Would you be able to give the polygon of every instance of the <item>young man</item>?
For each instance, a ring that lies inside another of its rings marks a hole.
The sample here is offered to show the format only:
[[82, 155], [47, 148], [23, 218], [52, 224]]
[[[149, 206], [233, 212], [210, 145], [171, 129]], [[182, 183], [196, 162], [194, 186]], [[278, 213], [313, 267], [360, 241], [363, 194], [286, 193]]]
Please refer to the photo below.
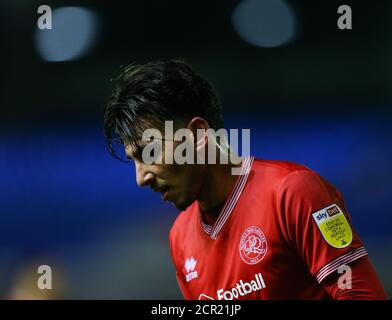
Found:
[[[120, 141], [124, 147], [127, 157], [134, 160], [138, 186], [147, 186], [162, 194], [163, 199], [171, 202], [182, 211], [176, 220], [170, 233], [170, 247], [179, 285], [185, 299], [386, 299], [386, 294], [376, 274], [361, 240], [353, 227], [340, 192], [315, 172], [301, 165], [283, 161], [271, 161], [246, 157], [239, 162], [231, 154], [228, 162], [221, 161], [229, 154], [220, 151], [215, 158], [216, 163], [211, 163], [205, 150], [222, 150], [226, 142], [222, 139], [218, 141], [208, 134], [200, 136], [198, 132], [206, 132], [223, 128], [221, 109], [217, 95], [211, 85], [182, 60], [154, 61], [126, 68], [117, 80], [117, 85], [106, 106], [104, 118], [105, 135], [110, 151], [114, 154], [114, 143]], [[204, 160], [194, 164], [187, 162], [180, 164], [170, 160], [183, 140], [164, 134], [166, 121], [173, 121], [173, 129], [189, 129], [181, 136], [191, 142], [191, 148], [181, 149], [194, 152], [190, 157]], [[162, 142], [163, 147], [146, 151], [153, 137]], [[144, 132], [153, 128], [160, 131], [162, 138]], [[241, 175], [233, 174], [234, 168], [241, 169]], [[147, 156], [151, 156], [154, 161], [146, 161]]]

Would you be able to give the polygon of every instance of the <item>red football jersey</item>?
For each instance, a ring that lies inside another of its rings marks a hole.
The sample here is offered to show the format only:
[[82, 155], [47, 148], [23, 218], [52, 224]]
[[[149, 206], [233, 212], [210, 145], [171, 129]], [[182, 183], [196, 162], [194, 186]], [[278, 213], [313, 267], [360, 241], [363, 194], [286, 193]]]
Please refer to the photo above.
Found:
[[367, 255], [364, 246], [353, 228], [341, 194], [337, 189], [309, 168], [289, 162], [260, 160], [249, 157], [243, 161], [243, 174], [239, 176], [214, 225], [210, 226], [203, 222], [197, 200], [178, 216], [170, 232], [170, 246], [179, 285], [185, 298], [190, 299], [329, 299], [328, 295], [320, 283], [329, 275], [341, 266]]

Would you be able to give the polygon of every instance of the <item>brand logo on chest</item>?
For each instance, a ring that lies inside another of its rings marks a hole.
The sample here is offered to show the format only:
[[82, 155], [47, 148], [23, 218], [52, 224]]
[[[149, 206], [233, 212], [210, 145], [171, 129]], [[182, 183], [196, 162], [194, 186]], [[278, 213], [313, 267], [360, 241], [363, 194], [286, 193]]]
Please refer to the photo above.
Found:
[[198, 261], [194, 259], [192, 255], [190, 258], [186, 258], [185, 263], [185, 270], [186, 272], [185, 277], [187, 282], [188, 282], [198, 277], [198, 274], [196, 270], [195, 269], [197, 262]]

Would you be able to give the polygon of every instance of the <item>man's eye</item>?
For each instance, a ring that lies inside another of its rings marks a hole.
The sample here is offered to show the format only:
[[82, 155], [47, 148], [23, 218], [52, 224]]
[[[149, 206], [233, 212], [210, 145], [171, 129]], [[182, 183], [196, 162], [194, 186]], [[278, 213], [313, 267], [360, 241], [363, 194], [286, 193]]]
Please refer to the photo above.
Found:
[[138, 149], [134, 154], [134, 158], [138, 160], [140, 160], [142, 157], [142, 151], [143, 151], [142, 149]]

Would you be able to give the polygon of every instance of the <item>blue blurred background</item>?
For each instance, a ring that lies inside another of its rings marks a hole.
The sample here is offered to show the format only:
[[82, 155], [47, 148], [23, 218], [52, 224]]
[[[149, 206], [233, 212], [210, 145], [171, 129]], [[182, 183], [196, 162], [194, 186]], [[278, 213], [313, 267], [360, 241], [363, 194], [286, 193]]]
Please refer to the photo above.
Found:
[[[259, 158], [288, 160], [301, 163], [319, 172], [343, 193], [354, 223], [388, 292], [392, 294], [392, 220], [390, 207], [392, 170], [391, 85], [391, 3], [379, 0], [377, 7], [370, 2], [345, 1], [353, 10], [353, 30], [337, 29], [339, 1], [329, 1], [325, 4], [296, 1], [265, 0], [219, 1], [127, 1], [56, 1], [8, 2], [0, 0], [1, 39], [0, 153], [0, 298], [145, 299], [181, 299], [168, 249], [168, 232], [178, 212], [149, 190], [137, 188], [133, 165], [116, 161], [107, 153], [102, 134], [102, 108], [112, 87], [110, 79], [116, 76], [121, 66], [133, 62], [143, 63], [153, 59], [183, 57], [212, 82], [220, 93], [227, 128], [251, 128], [251, 153]], [[54, 288], [49, 294], [35, 290], [37, 266], [48, 263], [53, 269]], [[37, 9], [42, 3], [52, 7], [52, 30], [39, 30]]]

